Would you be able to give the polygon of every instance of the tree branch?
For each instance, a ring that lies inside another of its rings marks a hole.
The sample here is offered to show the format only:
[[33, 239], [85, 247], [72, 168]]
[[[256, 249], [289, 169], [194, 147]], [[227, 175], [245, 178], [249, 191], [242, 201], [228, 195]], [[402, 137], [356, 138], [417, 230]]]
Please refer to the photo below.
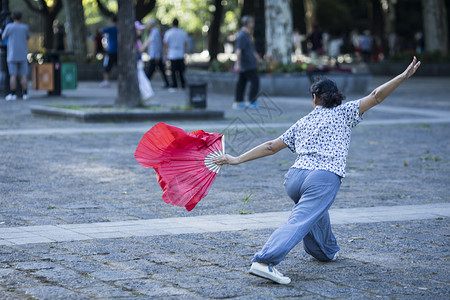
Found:
[[62, 8], [62, 0], [55, 0], [56, 2], [56, 3], [51, 10], [50, 12], [51, 16], [52, 14], [55, 18], [59, 12]]
[[45, 14], [48, 14], [49, 12], [49, 6], [48, 8], [47, 4], [45, 0], [41, 0], [39, 1], [41, 4], [41, 12]]
[[110, 17], [114, 15], [114, 13], [109, 10], [102, 4], [101, 0], [96, 0], [97, 4], [98, 7], [101, 13], [107, 17]]
[[31, 4], [30, 0], [23, 0], [28, 8], [33, 11], [38, 13], [43, 14], [43, 13], [42, 9], [40, 9], [36, 7], [32, 4]]
[[155, 8], [156, 2], [156, 0], [138, 0], [135, 2], [136, 18], [136, 19], [140, 21]]

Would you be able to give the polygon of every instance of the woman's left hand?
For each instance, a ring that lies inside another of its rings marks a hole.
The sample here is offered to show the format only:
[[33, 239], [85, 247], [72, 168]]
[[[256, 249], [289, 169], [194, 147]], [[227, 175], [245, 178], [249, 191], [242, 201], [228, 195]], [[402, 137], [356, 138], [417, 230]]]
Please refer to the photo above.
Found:
[[239, 164], [239, 161], [237, 157], [232, 156], [228, 154], [224, 154], [222, 155], [212, 159], [213, 164], [222, 165], [226, 164], [235, 165]]
[[414, 56], [413, 60], [411, 63], [403, 73], [404, 78], [407, 79], [413, 75], [419, 67], [421, 63], [422, 62], [418, 61], [416, 57]]

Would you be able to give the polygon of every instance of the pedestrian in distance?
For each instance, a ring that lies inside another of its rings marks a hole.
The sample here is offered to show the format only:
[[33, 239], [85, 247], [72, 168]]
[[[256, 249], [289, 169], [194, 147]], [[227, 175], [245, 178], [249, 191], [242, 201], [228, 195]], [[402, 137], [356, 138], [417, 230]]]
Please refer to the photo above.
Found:
[[142, 46], [143, 47], [139, 50], [143, 53], [146, 49], [150, 59], [149, 61], [147, 75], [150, 81], [156, 69], [159, 69], [163, 80], [165, 84], [163, 88], [169, 88], [169, 84], [168, 79], [166, 75], [165, 62], [163, 56], [163, 48], [162, 37], [159, 29], [156, 25], [156, 21], [153, 17], [147, 22], [147, 27], [149, 30], [149, 35], [147, 39]]
[[98, 28], [96, 32], [94, 38], [96, 53], [97, 54], [102, 54], [106, 51], [105, 50], [102, 43], [103, 38], [102, 29]]
[[324, 39], [325, 35], [320, 28], [320, 27], [317, 23], [314, 27], [313, 31], [308, 37], [308, 42], [310, 46], [310, 53], [312, 61], [316, 64], [321, 64], [321, 56], [325, 53], [324, 46]]
[[150, 104], [151, 98], [154, 94], [150, 81], [147, 77], [144, 71], [144, 64], [142, 60], [142, 54], [140, 50], [142, 47], [142, 42], [141, 38], [142, 34], [142, 30], [146, 28], [139, 21], [135, 21], [134, 25], [135, 25], [137, 41], [136, 43], [137, 49], [137, 74], [139, 87], [141, 98], [146, 104]]
[[345, 97], [338, 89], [334, 82], [325, 78], [319, 80], [312, 84], [310, 89], [314, 107], [313, 111], [298, 121], [277, 139], [266, 142], [237, 157], [226, 154], [214, 159], [213, 162], [219, 165], [228, 164], [235, 165], [274, 154], [287, 147], [298, 155], [296, 161], [286, 174], [284, 185], [287, 193], [295, 204], [287, 222], [273, 233], [262, 249], [253, 258], [250, 273], [284, 285], [290, 283], [290, 278], [277, 271], [274, 266], [280, 263], [294, 246], [303, 240], [303, 245], [306, 252], [320, 261], [328, 262], [336, 260], [340, 249], [332, 231], [328, 211], [334, 200], [338, 191], [342, 180], [345, 176], [345, 167], [352, 129], [361, 121], [364, 112], [379, 104], [389, 95], [404, 81], [413, 75], [420, 65], [415, 56], [412, 62], [405, 71], [391, 80], [378, 87], [367, 96], [359, 100], [342, 103]]
[[170, 62], [171, 66], [172, 88], [178, 88], [177, 79], [178, 75], [182, 88], [184, 89], [186, 84], [184, 75], [185, 69], [184, 56], [187, 51], [188, 43], [188, 35], [183, 29], [179, 28], [179, 22], [177, 18], [175, 18], [172, 23], [172, 28], [167, 31], [164, 36], [164, 45], [166, 56]]
[[109, 75], [114, 65], [117, 65], [117, 57], [118, 39], [117, 20], [117, 16], [113, 15], [110, 19], [112, 25], [102, 29], [102, 34], [106, 34], [107, 40], [107, 53], [104, 58], [103, 65], [103, 76], [104, 78], [100, 85], [101, 87], [106, 88], [110, 87], [109, 79]]
[[19, 76], [22, 89], [22, 100], [28, 100], [29, 96], [27, 91], [28, 83], [27, 77], [28, 73], [28, 66], [27, 55], [28, 53], [27, 42], [30, 37], [30, 33], [28, 25], [22, 23], [22, 14], [19, 10], [12, 13], [13, 22], [8, 24], [2, 34], [2, 39], [7, 41], [7, 63], [10, 76], [10, 93], [6, 96], [5, 100], [9, 101], [17, 99], [16, 91], [17, 87], [17, 80]]
[[372, 49], [373, 39], [369, 30], [365, 30], [363, 35], [360, 36], [360, 46], [364, 62], [369, 62], [370, 60]]
[[[257, 71], [257, 62], [263, 62], [255, 50], [251, 37], [251, 32], [253, 31], [255, 23], [253, 17], [249, 16], [243, 16], [241, 20], [242, 25], [241, 29], [237, 35], [236, 42], [236, 50], [237, 60], [234, 67], [234, 71], [239, 74], [238, 82], [237, 82], [235, 94], [235, 101], [233, 104], [233, 109], [243, 109], [247, 107], [258, 107], [260, 106], [256, 103], [259, 90], [259, 77]], [[250, 81], [249, 103], [244, 103], [244, 95], [246, 87], [248, 81]]]

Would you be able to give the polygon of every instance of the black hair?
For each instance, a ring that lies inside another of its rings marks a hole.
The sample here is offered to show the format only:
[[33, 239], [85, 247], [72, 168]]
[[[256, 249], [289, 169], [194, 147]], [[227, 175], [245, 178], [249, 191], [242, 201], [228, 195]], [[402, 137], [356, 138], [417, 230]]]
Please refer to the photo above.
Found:
[[117, 15], [113, 14], [114, 15], [111, 15], [110, 19], [113, 23], [117, 23], [118, 17], [117, 19]]
[[13, 20], [15, 20], [20, 21], [22, 18], [22, 12], [18, 11], [16, 11], [12, 13], [11, 16]]
[[342, 100], [345, 100], [345, 95], [339, 91], [335, 82], [325, 77], [322, 77], [317, 79], [310, 87], [310, 91], [312, 95], [316, 94], [318, 99], [318, 104], [322, 106], [327, 108], [331, 108], [342, 104]]
[[253, 17], [249, 15], [244, 15], [241, 19], [241, 25], [244, 26], [248, 25], [253, 19]]
[[174, 18], [172, 24], [173, 26], [178, 27], [179, 23], [178, 19], [176, 18]]

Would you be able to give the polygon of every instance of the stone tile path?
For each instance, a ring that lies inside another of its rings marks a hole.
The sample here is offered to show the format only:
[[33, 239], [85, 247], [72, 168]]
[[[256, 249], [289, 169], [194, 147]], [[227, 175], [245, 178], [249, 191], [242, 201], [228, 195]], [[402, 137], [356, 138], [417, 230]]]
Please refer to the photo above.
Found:
[[[270, 228], [277, 228], [286, 221], [290, 213], [283, 210], [283, 212], [273, 212], [252, 214], [230, 215], [220, 215], [174, 218], [154, 219], [131, 221], [73, 224], [59, 225], [24, 226], [8, 228], [0, 228], [0, 245], [19, 245], [37, 243], [45, 243], [117, 238], [136, 236], [144, 237], [177, 234], [186, 234], [263, 229]], [[342, 209], [331, 209], [330, 214], [333, 224], [347, 224], [417, 220], [450, 217], [450, 203], [434, 203], [432, 204], [377, 207], [361, 207]]]

